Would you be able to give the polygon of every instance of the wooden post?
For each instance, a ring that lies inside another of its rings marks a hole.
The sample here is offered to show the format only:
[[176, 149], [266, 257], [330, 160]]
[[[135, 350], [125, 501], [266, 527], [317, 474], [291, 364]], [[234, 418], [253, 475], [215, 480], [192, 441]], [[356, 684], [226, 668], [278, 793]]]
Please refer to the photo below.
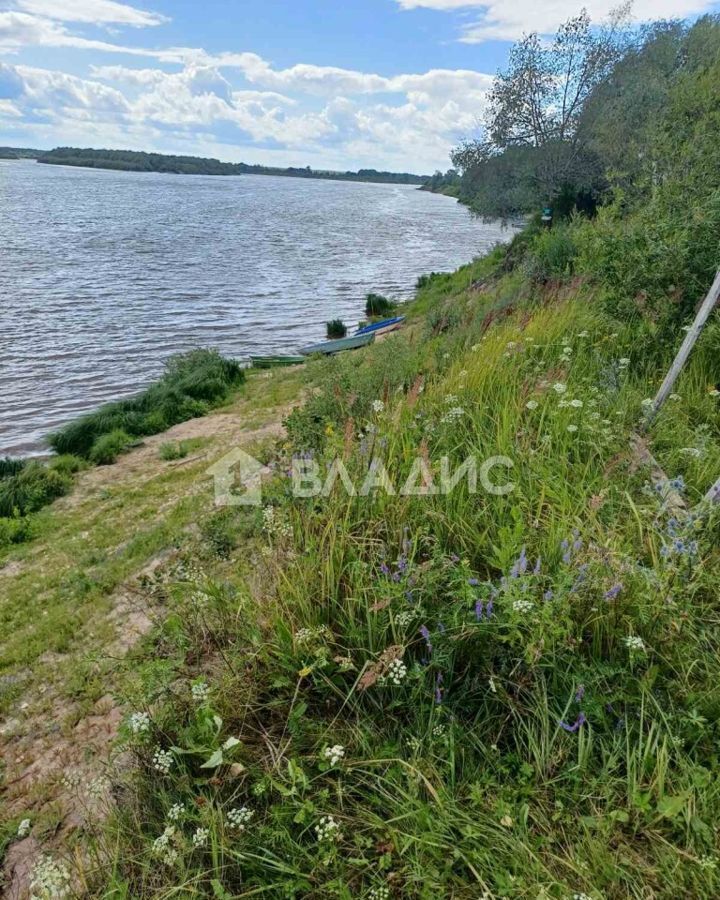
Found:
[[674, 361], [654, 400], [653, 404], [647, 415], [644, 423], [646, 428], [650, 425], [664, 404], [671, 392], [706, 322], [720, 298], [720, 270], [718, 270], [713, 283], [704, 301], [698, 310], [693, 324], [688, 332]]

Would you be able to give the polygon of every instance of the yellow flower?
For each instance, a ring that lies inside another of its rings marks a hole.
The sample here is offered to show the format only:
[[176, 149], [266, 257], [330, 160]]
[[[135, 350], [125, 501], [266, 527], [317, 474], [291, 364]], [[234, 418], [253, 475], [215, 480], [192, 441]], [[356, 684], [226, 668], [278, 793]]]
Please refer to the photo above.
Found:
[[298, 676], [302, 678], [310, 675], [313, 670], [313, 666], [307, 666], [298, 671]]

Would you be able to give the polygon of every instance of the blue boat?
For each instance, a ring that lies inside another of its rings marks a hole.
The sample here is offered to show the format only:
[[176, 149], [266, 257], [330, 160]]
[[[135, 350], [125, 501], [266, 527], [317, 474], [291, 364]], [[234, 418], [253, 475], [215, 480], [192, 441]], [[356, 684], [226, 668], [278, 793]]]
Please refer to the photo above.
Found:
[[400, 316], [367, 325], [356, 331], [356, 335], [371, 334], [377, 335], [394, 330], [400, 326], [405, 319], [405, 316]]

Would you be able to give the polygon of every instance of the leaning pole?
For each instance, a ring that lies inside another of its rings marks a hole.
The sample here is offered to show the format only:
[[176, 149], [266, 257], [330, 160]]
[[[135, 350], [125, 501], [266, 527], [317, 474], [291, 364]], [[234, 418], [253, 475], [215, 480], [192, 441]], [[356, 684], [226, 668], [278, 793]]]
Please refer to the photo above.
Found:
[[694, 321], [683, 342], [672, 365], [661, 386], [646, 417], [645, 427], [649, 426], [657, 415], [672, 391], [676, 381], [684, 367], [687, 360], [710, 315], [720, 299], [720, 268], [716, 274], [714, 281], [705, 299], [699, 308]]

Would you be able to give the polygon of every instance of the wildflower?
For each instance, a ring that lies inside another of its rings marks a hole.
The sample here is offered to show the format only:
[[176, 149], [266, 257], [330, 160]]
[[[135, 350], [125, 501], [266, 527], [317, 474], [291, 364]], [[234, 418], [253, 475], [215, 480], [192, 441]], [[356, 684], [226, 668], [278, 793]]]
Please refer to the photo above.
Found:
[[331, 766], [335, 766], [342, 761], [345, 755], [345, 750], [342, 745], [336, 744], [331, 747], [327, 747], [322, 751], [322, 755], [325, 760], [329, 762]]
[[204, 847], [207, 843], [209, 836], [209, 832], [208, 828], [198, 827], [192, 835], [192, 843], [194, 848], [198, 849]]
[[554, 599], [554, 593], [552, 590], [548, 589], [544, 594], [543, 596], [543, 600], [548, 601]]
[[613, 600], [617, 598], [623, 587], [622, 583], [616, 583], [606, 592], [604, 596], [606, 600]]
[[150, 728], [150, 717], [148, 713], [144, 712], [135, 712], [130, 715], [128, 722], [130, 729], [133, 734], [140, 734], [147, 733]]
[[291, 538], [293, 533], [292, 525], [284, 519], [281, 512], [273, 506], [267, 505], [263, 510], [263, 529], [270, 537], [283, 538]]
[[620, 358], [619, 361], [619, 366], [622, 368], [629, 366], [630, 362], [630, 358]]
[[433, 727], [432, 734], [435, 737], [443, 737], [446, 733], [446, 726], [442, 723], [441, 723]]
[[563, 347], [563, 354], [565, 355], [569, 355], [572, 353], [572, 349], [570, 346], [567, 346]]
[[414, 613], [410, 611], [402, 611], [395, 616], [395, 624], [401, 628], [405, 628], [409, 626], [413, 620], [414, 616]]
[[390, 664], [386, 674], [383, 679], [383, 683], [389, 683], [395, 686], [399, 686], [407, 675], [407, 668], [403, 661], [399, 659], [395, 659]]
[[684, 491], [686, 486], [684, 480], [682, 476], [677, 476], [669, 481], [669, 486], [674, 489], [678, 491]]
[[174, 864], [178, 858], [178, 852], [176, 848], [171, 845], [174, 840], [177, 832], [175, 825], [168, 825], [163, 832], [153, 843], [153, 853], [161, 858], [162, 861], [168, 866]]
[[703, 455], [703, 451], [698, 448], [688, 447], [690, 448], [680, 448], [679, 452], [686, 455], [691, 456], [695, 458], [699, 458]]
[[642, 401], [641, 406], [646, 410], [653, 406], [654, 402], [652, 398], [646, 398]]
[[186, 812], [185, 807], [183, 803], [176, 803], [172, 805], [167, 814], [167, 819], [172, 822], [176, 822], [180, 820]]
[[534, 410], [538, 408], [539, 404], [538, 401], [534, 400], [529, 400], [526, 404], [526, 408], [530, 410]]
[[635, 635], [631, 635], [624, 638], [624, 643], [630, 652], [644, 652], [646, 648], [644, 642], [641, 637]]
[[493, 614], [494, 604], [492, 597], [488, 602], [486, 608], [486, 617], [489, 621]]
[[573, 900], [592, 900], [592, 898], [588, 895], [582, 892], [578, 893], [574, 893], [573, 896]]
[[227, 814], [228, 824], [230, 828], [241, 832], [245, 831], [246, 827], [252, 819], [254, 815], [254, 811], [246, 806], [232, 809]]
[[558, 382], [553, 385], [553, 389], [556, 393], [560, 394], [564, 394], [567, 390], [567, 386], [563, 383]]
[[578, 431], [578, 426], [573, 424], [571, 424], [567, 426], [567, 431], [571, 433], [574, 433]]
[[372, 408], [374, 413], [379, 414], [383, 412], [385, 408], [385, 403], [381, 400], [377, 399], [372, 402]]
[[435, 686], [435, 703], [439, 705], [442, 703], [443, 697], [443, 689], [442, 687], [443, 677], [442, 673], [438, 672], [436, 677]]
[[512, 349], [517, 346], [517, 342], [513, 341], [508, 341], [510, 342], [507, 342], [506, 346], [508, 349]]
[[164, 775], [168, 775], [174, 761], [173, 754], [169, 751], [164, 750], [160, 747], [157, 747], [154, 753], [152, 762], [154, 769]]
[[585, 695], [585, 686], [582, 684], [580, 684], [577, 689], [575, 695], [575, 702], [580, 703]]
[[483, 601], [480, 599], [478, 599], [475, 604], [475, 612], [476, 620], [481, 621], [483, 617]]
[[522, 614], [529, 613], [533, 608], [533, 603], [529, 601], [520, 599], [513, 602], [513, 610], [518, 613]]
[[714, 386], [710, 388], [708, 392], [711, 396], [715, 397], [720, 396], [720, 390], [716, 387]]
[[19, 838], [23, 838], [27, 836], [30, 832], [31, 828], [31, 820], [28, 818], [21, 820], [17, 830], [17, 835]]
[[585, 713], [581, 711], [578, 716], [575, 722], [571, 725], [561, 720], [557, 722], [559, 726], [569, 733], [576, 733], [587, 721]]
[[192, 684], [191, 689], [192, 697], [195, 703], [199, 705], [204, 705], [208, 700], [210, 692], [210, 686], [203, 680], [198, 680]]
[[32, 900], [62, 900], [70, 895], [70, 874], [65, 865], [57, 862], [48, 856], [43, 856], [33, 870], [30, 887]]
[[574, 408], [582, 408], [584, 404], [582, 400], [576, 398], [576, 399], [571, 400], [569, 405]]
[[315, 831], [319, 842], [335, 841], [339, 839], [340, 835], [339, 830], [339, 825], [332, 815], [322, 816], [319, 822], [315, 827]]
[[458, 397], [453, 394], [449, 394], [445, 396], [444, 402], [448, 405], [454, 405], [458, 403]]
[[454, 406], [445, 413], [440, 420], [441, 424], [450, 424], [459, 420], [465, 414], [465, 410], [462, 407]]
[[425, 641], [428, 652], [432, 653], [433, 647], [430, 638], [430, 633], [426, 625], [422, 625], [419, 630], [420, 635], [422, 636]]
[[368, 900], [389, 900], [390, 896], [390, 891], [388, 887], [384, 885], [371, 888], [368, 894]]

